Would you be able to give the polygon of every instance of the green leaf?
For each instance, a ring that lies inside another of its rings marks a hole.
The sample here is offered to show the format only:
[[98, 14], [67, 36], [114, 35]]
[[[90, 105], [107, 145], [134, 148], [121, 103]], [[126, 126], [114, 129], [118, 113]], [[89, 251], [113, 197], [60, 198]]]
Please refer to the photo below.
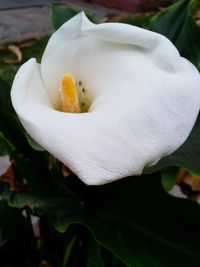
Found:
[[[66, 5], [53, 4], [52, 6], [51, 13], [51, 18], [52, 24], [55, 30], [56, 30], [60, 27], [67, 21], [80, 12], [80, 10], [72, 9], [74, 8], [69, 7]], [[98, 19], [90, 14], [86, 13], [86, 14], [90, 20], [94, 22], [94, 23], [98, 23]]]
[[148, 15], [142, 14], [143, 15], [135, 16], [128, 16], [123, 18], [119, 20], [120, 23], [124, 23], [132, 25], [143, 28], [148, 28], [149, 26], [150, 20], [152, 17], [152, 15]]
[[200, 29], [193, 17], [195, 13], [198, 4], [198, 0], [183, 0], [176, 3], [165, 9], [153, 17], [151, 20], [149, 30], [155, 31], [164, 35], [170, 39], [175, 45], [179, 51], [181, 55], [185, 57], [190, 60], [193, 64], [197, 66], [200, 61]]
[[105, 267], [105, 265], [102, 259], [101, 254], [101, 248], [99, 244], [97, 243], [95, 239], [91, 237], [90, 240], [88, 251], [87, 266], [88, 267]]
[[27, 142], [25, 136], [24, 130], [22, 126], [17, 117], [13, 114], [8, 112], [0, 111], [0, 122], [1, 120], [0, 126], [0, 130], [4, 135], [8, 139], [18, 147], [23, 147]]
[[200, 147], [199, 143], [200, 131], [200, 113], [199, 115], [196, 122], [194, 127], [190, 135], [183, 145], [180, 148], [170, 155], [162, 159], [155, 165], [144, 170], [144, 173], [152, 173], [165, 167], [170, 166], [176, 166], [183, 167], [195, 175], [200, 177]]
[[[63, 267], [79, 266], [86, 267], [105, 267], [105, 265], [102, 258], [101, 251], [101, 247], [88, 230], [88, 229], [80, 225], [75, 224], [77, 225], [73, 225], [68, 229], [67, 234], [67, 235], [63, 238], [68, 239], [71, 234], [71, 236], [70, 240], [67, 240], [68, 242], [65, 253], [63, 263]], [[107, 266], [112, 266], [114, 267], [114, 265], [107, 264], [109, 265]], [[121, 267], [120, 265], [116, 265], [116, 266]], [[113, 256], [112, 253], [111, 256]]]
[[166, 192], [168, 192], [173, 188], [176, 183], [178, 173], [179, 169], [180, 168], [174, 167], [167, 167], [169, 168], [164, 168], [162, 171], [161, 180], [163, 187], [164, 188]]
[[[4, 138], [0, 138], [0, 144], [4, 143], [4, 148], [6, 143], [11, 143], [17, 153], [12, 154], [15, 155], [19, 154], [25, 159], [29, 162], [35, 170], [34, 175], [30, 175], [33, 177], [35, 175], [34, 181], [35, 186], [38, 182], [38, 185], [44, 183], [44, 179], [49, 181], [45, 185], [51, 186], [52, 178], [50, 182], [49, 176], [48, 154], [38, 145], [32, 141], [31, 146], [29, 144], [27, 138], [27, 134], [21, 124], [17, 117], [13, 114], [6, 112], [0, 112], [0, 132], [3, 134]], [[6, 139], [9, 142], [5, 142]], [[10, 152], [14, 150], [10, 150]]]
[[150, 176], [134, 177], [96, 189], [95, 198], [96, 202], [91, 210], [90, 219], [88, 223], [98, 241], [110, 250], [129, 266], [153, 267], [158, 266], [162, 267], [179, 266], [189, 267], [197, 266], [200, 260], [199, 250], [200, 246], [199, 241], [200, 235], [198, 230], [200, 221], [200, 208], [198, 204], [178, 199], [173, 198], [164, 193], [159, 182], [159, 176], [154, 175]]
[[[51, 206], [49, 206], [50, 210], [49, 209], [50, 214], [50, 218], [52, 223], [56, 230], [62, 233], [66, 232], [67, 229], [74, 223], [79, 223], [83, 221], [84, 221], [87, 216], [84, 211], [83, 207], [81, 206], [81, 202], [74, 202], [69, 199], [68, 198], [67, 203], [65, 198], [61, 199], [53, 199], [55, 207], [54, 209], [55, 213], [51, 211], [53, 210]], [[42, 209], [45, 213], [47, 209], [43, 207]], [[39, 209], [41, 212], [41, 205], [40, 204]], [[60, 203], [59, 208], [58, 207], [57, 203]]]
[[200, 223], [200, 208], [198, 204], [191, 201], [174, 198], [165, 193], [160, 182], [161, 176], [155, 173], [151, 175], [144, 175], [140, 177], [131, 177], [107, 185], [96, 187], [88, 187], [84, 185], [77, 186], [81, 190], [84, 197], [82, 201], [72, 205], [68, 203], [69, 199], [64, 202], [54, 202], [55, 206], [49, 211], [53, 216], [53, 222], [57, 230], [63, 231], [68, 229], [70, 224], [78, 223], [88, 228], [92, 233], [96, 241], [102, 246], [110, 251], [128, 266], [153, 267], [169, 267], [173, 266], [194, 267], [198, 266], [200, 259], [200, 245], [199, 241], [200, 237], [199, 227]]
[[69, 266], [67, 265], [69, 260], [72, 253], [72, 251], [74, 247], [74, 246], [76, 243], [77, 239], [77, 235], [75, 235], [71, 240], [68, 245], [64, 255], [63, 266], [64, 267]]
[[[57, 188], [54, 188], [54, 191], [46, 190], [48, 189], [35, 192], [29, 189], [23, 191], [11, 192], [7, 184], [0, 181], [0, 199], [6, 200], [10, 206], [18, 208], [22, 208], [25, 206], [29, 206], [36, 211], [38, 215], [49, 214], [52, 216], [56, 213], [58, 215], [56, 219], [57, 221], [58, 228], [57, 230], [61, 232], [65, 232], [67, 228], [66, 225], [68, 225], [69, 221], [62, 222], [61, 219], [64, 213], [66, 219], [66, 214], [69, 213], [69, 219], [71, 215], [74, 219], [76, 215], [79, 222], [80, 216], [83, 216], [84, 211], [81, 203], [83, 201], [82, 197], [78, 195], [68, 188], [62, 185], [61, 190], [57, 190]], [[62, 230], [62, 226], [66, 228]], [[58, 223], [61, 221], [61, 224]]]
[[10, 92], [11, 86], [6, 82], [0, 78], [0, 111], [14, 112], [11, 101]]
[[32, 190], [38, 190], [42, 185], [42, 179], [41, 174], [42, 170], [39, 172], [31, 161], [23, 156], [24, 155], [17, 151], [13, 144], [7, 139], [6, 139], [4, 135], [0, 132], [0, 143], [2, 143], [10, 156], [14, 161], [17, 166], [17, 167], [26, 179], [29, 185], [30, 187], [31, 185]]
[[44, 151], [44, 149], [31, 138], [25, 131], [19, 120], [16, 115], [8, 112], [0, 111], [0, 119], [1, 123], [0, 126], [0, 130], [9, 141], [13, 143], [22, 153], [26, 154], [31, 153], [32, 148], [37, 151]]
[[31, 191], [26, 191], [14, 192], [10, 191], [8, 186], [6, 183], [2, 182], [0, 184], [0, 198], [8, 203], [10, 207], [17, 208], [23, 208], [26, 206], [30, 206], [30, 207], [34, 206], [34, 205], [37, 200], [38, 195], [35, 194]]
[[153, 16], [150, 22], [149, 29], [155, 31], [164, 35], [168, 38], [174, 43], [175, 43], [182, 31], [182, 29], [185, 25], [184, 24], [186, 19], [189, 0], [184, 0], [182, 1], [178, 1], [174, 4], [164, 9], [160, 12]]
[[199, 73], [200, 71], [200, 64], [199, 62], [197, 69], [198, 68]]
[[78, 12], [78, 11], [74, 9], [64, 5], [58, 5], [54, 4], [53, 6], [52, 4], [51, 14], [51, 18], [52, 24], [55, 30], [56, 30], [61, 26], [67, 21], [77, 14]]
[[3, 156], [7, 155], [8, 153], [4, 144], [0, 139], [0, 157]]
[[56, 177], [52, 177], [49, 171], [48, 154], [41, 149], [37, 151], [31, 147], [28, 143], [24, 130], [18, 120], [13, 114], [4, 112], [0, 112], [0, 140], [1, 154], [9, 154], [12, 161], [13, 160], [16, 168], [19, 172], [21, 176], [21, 180], [25, 178], [32, 190], [40, 190], [46, 188], [54, 187], [57, 180]]
[[[159, 173], [155, 174], [127, 178], [107, 185], [95, 187], [83, 185], [80, 181], [76, 181], [75, 187], [69, 184], [67, 187], [69, 191], [64, 194], [60, 192], [44, 192], [39, 195], [35, 195], [35, 199], [30, 199], [33, 207], [43, 213], [48, 213], [53, 223], [57, 230], [63, 233], [68, 230], [71, 225], [78, 224], [88, 228], [99, 245], [104, 247], [110, 251], [128, 266], [153, 267], [169, 267], [173, 266], [194, 267], [198, 266], [200, 259], [199, 251], [200, 247], [199, 241], [200, 237], [199, 227], [200, 223], [200, 208], [198, 204], [191, 201], [174, 198], [165, 193], [161, 185]], [[99, 259], [99, 247], [95, 248], [92, 244], [93, 249], [98, 249], [88, 254], [87, 262], [90, 262], [89, 258], [91, 254], [99, 260], [101, 266], [101, 258]], [[16, 196], [21, 197], [23, 192], [18, 192], [14, 193], [10, 192], [9, 200], [16, 202]], [[74, 249], [72, 249], [70, 253], [74, 254]], [[73, 255], [70, 261], [75, 260]], [[5, 199], [5, 193], [1, 196]], [[91, 265], [94, 260], [91, 257]], [[77, 253], [81, 253], [80, 248]], [[75, 244], [75, 250], [78, 248]]]
[[26, 134], [27, 140], [29, 144], [34, 150], [39, 151], [45, 151], [45, 149], [41, 146], [27, 133]]

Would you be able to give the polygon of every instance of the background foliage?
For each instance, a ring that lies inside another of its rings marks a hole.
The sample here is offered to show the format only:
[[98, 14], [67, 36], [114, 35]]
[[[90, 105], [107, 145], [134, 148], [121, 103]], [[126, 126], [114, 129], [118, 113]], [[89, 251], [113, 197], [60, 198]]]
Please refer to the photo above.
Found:
[[[163, 159], [155, 166], [145, 169], [143, 175], [139, 177], [128, 177], [119, 181], [103, 186], [86, 186], [73, 174], [66, 176], [62, 165], [32, 140], [23, 129], [12, 107], [10, 97], [10, 91], [13, 74], [5, 81], [0, 79], [0, 155], [9, 154], [12, 164], [8, 173], [0, 179], [0, 266], [5, 267], [23, 266], [31, 267], [42, 266], [42, 260], [46, 260], [46, 266], [61, 267], [170, 267], [174, 266], [191, 267], [200, 266], [200, 233], [199, 229], [200, 221], [200, 208], [198, 204], [190, 200], [179, 199], [171, 196], [167, 193], [175, 185], [179, 167], [183, 167], [196, 175], [200, 177], [200, 148], [199, 144], [200, 128], [200, 118], [199, 116], [191, 134], [183, 146], [171, 155]], [[197, 0], [182, 0], [154, 15], [143, 18], [144, 22], [132, 19], [126, 23], [139, 24], [165, 35], [173, 42], [183, 56], [187, 58], [198, 67], [200, 62], [200, 30], [194, 19], [195, 10], [198, 4]], [[53, 5], [51, 17], [53, 25], [56, 29], [78, 12], [62, 5]], [[40, 49], [33, 47], [27, 51], [39, 59], [46, 44], [47, 38], [40, 42]], [[40, 235], [36, 237], [34, 233], [31, 219], [33, 215], [39, 218]], [[89, 16], [92, 20], [97, 22], [96, 18]]]

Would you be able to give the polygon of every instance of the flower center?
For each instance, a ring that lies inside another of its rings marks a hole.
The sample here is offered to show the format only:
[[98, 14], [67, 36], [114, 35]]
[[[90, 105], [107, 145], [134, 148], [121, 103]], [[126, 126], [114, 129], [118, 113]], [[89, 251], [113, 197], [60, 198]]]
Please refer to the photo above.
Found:
[[61, 90], [60, 88], [62, 111], [65, 112], [77, 113], [84, 112], [88, 112], [89, 106], [90, 106], [89, 102], [90, 102], [88, 98], [87, 91], [81, 81], [76, 82], [72, 74], [68, 73], [66, 73], [62, 76], [61, 85]]
[[81, 113], [79, 112], [81, 112], [79, 104], [78, 95], [76, 87], [74, 78], [70, 73], [66, 73], [65, 75], [64, 73], [61, 83], [61, 94], [62, 108], [63, 112]]

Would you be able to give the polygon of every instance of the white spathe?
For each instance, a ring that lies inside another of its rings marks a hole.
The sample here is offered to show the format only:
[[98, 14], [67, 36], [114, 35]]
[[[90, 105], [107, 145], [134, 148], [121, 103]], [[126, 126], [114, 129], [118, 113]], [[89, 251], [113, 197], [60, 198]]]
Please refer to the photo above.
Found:
[[[53, 34], [48, 43], [40, 64], [36, 63], [35, 59], [31, 59], [22, 66], [16, 76], [11, 90], [12, 103], [23, 125], [29, 134], [43, 147], [72, 170], [82, 181], [89, 185], [101, 185], [131, 175], [140, 175], [144, 167], [155, 164], [160, 159], [176, 150], [186, 139], [191, 131], [198, 114], [200, 105], [200, 75], [194, 66], [188, 61], [180, 56], [177, 50], [169, 40], [163, 36], [137, 27], [118, 23], [109, 23], [96, 25], [90, 22], [82, 12], [71, 19]], [[77, 81], [81, 81], [91, 102], [90, 110], [86, 113], [66, 113], [58, 111], [55, 108], [60, 100], [59, 90], [61, 78], [64, 73], [71, 73]]]

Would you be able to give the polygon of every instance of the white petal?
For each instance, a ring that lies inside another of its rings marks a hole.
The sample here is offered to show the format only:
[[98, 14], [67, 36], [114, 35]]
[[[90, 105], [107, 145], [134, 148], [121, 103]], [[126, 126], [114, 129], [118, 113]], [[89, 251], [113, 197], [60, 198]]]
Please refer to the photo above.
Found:
[[[88, 25], [92, 24], [86, 17], [83, 12], [81, 12], [59, 28], [59, 30], [54, 33], [50, 39], [45, 50], [44, 54], [42, 58], [41, 67], [43, 81], [46, 88], [49, 92], [51, 99], [52, 103], [56, 106], [58, 101], [60, 101], [59, 96], [60, 81], [62, 76], [65, 72], [70, 72], [69, 70], [74, 57], [76, 53], [79, 48], [79, 41], [77, 44], [77, 41], [81, 35], [82, 29], [80, 28], [84, 25]], [[66, 67], [63, 68], [63, 64], [69, 66], [68, 68]], [[51, 64], [51, 66], [48, 65]]]
[[[102, 91], [101, 82], [106, 79], [105, 75], [116, 75], [112, 69], [113, 65], [117, 64], [116, 53], [123, 53], [122, 57], [125, 57], [124, 53], [132, 51], [132, 55], [126, 55], [132, 58], [133, 64], [137, 63], [137, 67], [144, 67], [140, 61], [140, 57], [139, 53], [142, 52], [144, 57], [148, 57], [147, 60], [152, 60], [161, 68], [168, 71], [174, 71], [177, 67], [177, 59], [179, 56], [178, 52], [170, 42], [163, 36], [137, 27], [118, 23], [110, 23], [95, 25], [89, 21], [83, 12], [81, 12], [66, 23], [51, 36], [43, 55], [41, 65], [42, 76], [44, 84], [50, 95], [52, 103], [55, 105], [59, 100], [59, 95], [60, 81], [63, 73], [69, 72], [75, 75], [76, 79], [83, 81], [88, 88], [92, 99], [96, 97], [96, 93], [99, 93], [99, 88], [96, 87], [97, 82]], [[127, 68], [131, 68], [131, 61], [128, 57], [128, 61], [123, 67], [125, 73]]]
[[53, 103], [57, 101], [57, 95], [56, 90], [59, 86], [59, 80], [63, 73], [70, 72], [82, 81], [92, 99], [92, 105], [89, 113], [79, 114], [62, 113], [54, 110], [49, 102], [41, 81], [39, 66], [32, 60], [25, 64], [20, 70], [15, 79], [12, 90], [12, 98], [13, 104], [25, 128], [35, 140], [66, 165], [87, 184], [102, 184], [131, 175], [140, 175], [144, 167], [156, 163], [160, 158], [173, 152], [183, 143], [189, 134], [197, 116], [200, 104], [200, 93], [199, 89], [200, 77], [198, 72], [191, 63], [180, 57], [174, 46], [165, 38], [160, 35], [141, 29], [127, 25], [111, 24], [93, 25], [82, 15], [77, 16], [64, 25], [52, 36], [44, 54], [42, 62], [42, 78]]

